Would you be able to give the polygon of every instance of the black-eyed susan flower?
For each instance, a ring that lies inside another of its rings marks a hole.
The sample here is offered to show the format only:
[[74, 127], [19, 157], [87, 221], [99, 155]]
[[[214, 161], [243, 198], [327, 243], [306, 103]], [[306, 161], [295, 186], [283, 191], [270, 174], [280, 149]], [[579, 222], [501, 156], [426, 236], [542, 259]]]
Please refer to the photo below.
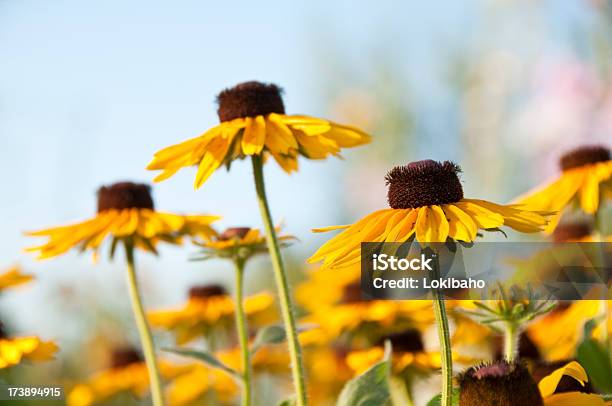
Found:
[[521, 363], [503, 360], [470, 368], [459, 376], [460, 391], [459, 406], [487, 405], [508, 406], [520, 405], [543, 406], [544, 404], [536, 383], [525, 366]]
[[34, 276], [23, 272], [19, 266], [13, 266], [6, 271], [0, 275], [0, 293], [11, 288], [19, 286], [26, 284], [30, 282], [34, 279]]
[[[235, 296], [236, 306], [234, 312], [239, 343], [242, 353], [243, 364], [242, 369], [243, 383], [242, 406], [251, 406], [251, 377], [250, 352], [248, 346], [249, 336], [246, 307], [244, 296], [244, 274], [247, 261], [252, 257], [259, 254], [268, 253], [268, 247], [266, 239], [259, 230], [248, 227], [232, 227], [208, 241], [201, 243], [203, 250], [203, 256], [199, 259], [222, 258], [231, 260], [235, 269]], [[280, 235], [278, 239], [278, 247], [282, 248], [288, 246], [292, 236]]]
[[[232, 376], [225, 371], [201, 363], [197, 363], [188, 373], [179, 376], [171, 382], [166, 391], [170, 406], [182, 406], [198, 404], [204, 399], [212, 403], [214, 398], [224, 404], [233, 404], [239, 391], [239, 387], [234, 376]], [[267, 346], [259, 349], [252, 357], [253, 371], [255, 375], [262, 374], [270, 374], [287, 371], [288, 356], [286, 352], [271, 346]], [[215, 352], [215, 357], [224, 365], [230, 369], [237, 370], [241, 367], [242, 357], [240, 348], [231, 348]]]
[[251, 157], [255, 189], [270, 252], [291, 361], [293, 378], [296, 389], [296, 401], [299, 406], [307, 405], [307, 399], [297, 331], [292, 301], [269, 206], [266, 194], [263, 167], [265, 160], [271, 155], [286, 173], [297, 170], [297, 159], [299, 155], [312, 159], [324, 159], [331, 155], [339, 155], [342, 148], [352, 147], [369, 142], [370, 137], [358, 129], [311, 117], [286, 115], [280, 89], [275, 85], [256, 82], [246, 82], [221, 92], [218, 97], [218, 113], [221, 123], [195, 138], [159, 151], [147, 168], [162, 171], [155, 180], [160, 181], [170, 177], [183, 167], [198, 165], [194, 185], [197, 190], [223, 163], [229, 167], [233, 160]]
[[197, 137], [166, 148], [156, 153], [147, 169], [163, 171], [155, 180], [160, 181], [169, 178], [182, 168], [197, 165], [198, 169], [194, 185], [198, 189], [220, 165], [230, 165], [232, 161], [255, 155], [272, 156], [285, 172], [289, 173], [298, 170], [297, 156], [301, 155], [309, 159], [324, 159], [331, 155], [338, 155], [342, 148], [354, 147], [369, 142], [370, 137], [358, 129], [318, 118], [301, 115], [286, 115], [280, 89], [277, 85], [257, 82], [245, 82], [221, 92], [218, 96], [218, 115], [221, 123]]
[[110, 256], [113, 257], [118, 244], [122, 244], [125, 249], [127, 268], [127, 281], [134, 314], [150, 376], [153, 405], [158, 406], [163, 405], [163, 398], [153, 341], [146, 318], [138, 286], [135, 267], [135, 248], [156, 253], [156, 245], [161, 241], [178, 244], [184, 236], [210, 237], [215, 234], [209, 224], [218, 218], [214, 216], [186, 216], [155, 211], [149, 185], [123, 182], [102, 187], [98, 190], [97, 215], [91, 219], [71, 225], [54, 228], [28, 233], [33, 236], [48, 237], [48, 241], [42, 245], [27, 249], [39, 253], [38, 259], [51, 258], [62, 254], [73, 248], [78, 248], [82, 251], [91, 250], [96, 254], [100, 246], [107, 239], [111, 240]]
[[560, 220], [563, 210], [574, 203], [586, 213], [594, 216], [604, 200], [610, 198], [612, 190], [612, 162], [609, 148], [602, 146], [585, 146], [570, 151], [561, 157], [559, 164], [562, 172], [560, 176], [551, 182], [525, 194], [517, 199], [517, 203], [540, 210], [555, 211], [556, 215], [552, 217], [550, 223], [546, 228], [546, 232], [552, 232]]
[[[67, 406], [89, 406], [97, 404], [105, 404], [120, 394], [128, 393], [137, 398], [143, 398], [149, 389], [150, 383], [147, 367], [140, 352], [132, 348], [116, 348], [112, 353], [109, 364], [107, 368], [94, 374], [85, 382], [75, 385], [67, 395]], [[191, 372], [196, 366], [192, 364], [188, 365], [177, 365], [162, 359], [159, 363], [160, 374], [163, 379], [170, 380]]]
[[59, 349], [57, 345], [51, 341], [44, 341], [35, 336], [28, 336], [12, 337], [7, 334], [3, 325], [0, 322], [0, 369], [8, 368], [18, 365], [23, 362], [41, 362], [51, 360]]
[[[223, 258], [235, 261], [245, 261], [254, 255], [263, 254], [267, 254], [268, 250], [265, 237], [259, 229], [247, 227], [231, 227], [218, 234], [212, 238], [201, 242], [195, 242], [198, 246], [202, 247], [202, 256], [195, 259]], [[290, 235], [278, 235], [278, 239], [280, 248], [288, 247], [295, 237]], [[280, 232], [280, 227], [276, 227], [276, 231]]]
[[97, 216], [78, 223], [27, 233], [31, 236], [47, 237], [48, 241], [42, 245], [29, 248], [26, 250], [38, 253], [38, 259], [45, 259], [60, 255], [75, 247], [83, 251], [90, 250], [96, 253], [103, 242], [107, 239], [111, 240], [111, 254], [112, 256], [118, 243], [128, 241], [136, 247], [146, 251], [155, 252], [158, 242], [162, 241], [174, 244], [180, 243], [183, 236], [210, 238], [215, 234], [209, 225], [220, 217], [205, 215], [182, 215], [155, 211], [149, 185], [127, 182], [121, 182], [108, 186], [103, 186], [98, 191], [98, 199]]
[[573, 357], [581, 338], [584, 323], [588, 320], [597, 317], [601, 307], [600, 301], [594, 300], [580, 300], [573, 303], [567, 303], [559, 305], [550, 313], [535, 321], [527, 327], [526, 333], [542, 352], [543, 359], [550, 362], [554, 362], [567, 359]]
[[[574, 361], [568, 363], [541, 379], [537, 385], [534, 378], [523, 364], [516, 362], [510, 363], [504, 360], [471, 368], [459, 376], [460, 390], [459, 406], [485, 405], [512, 406], [516, 405], [569, 406], [605, 406], [609, 404], [601, 396], [590, 393], [585, 393], [589, 379], [581, 365]], [[572, 379], [575, 383], [571, 384]]]
[[365, 300], [361, 294], [359, 268], [346, 269], [331, 272], [319, 269], [310, 272], [310, 277], [296, 288], [296, 301], [310, 313], [302, 319], [303, 324], [317, 326], [300, 334], [303, 345], [326, 344], [333, 340], [343, 339], [346, 346], [354, 342], [376, 342], [383, 336], [395, 333], [408, 328], [423, 330], [432, 325], [435, 320], [431, 311], [431, 302], [424, 300], [415, 301]]
[[420, 242], [444, 242], [449, 238], [456, 241], [471, 242], [476, 239], [480, 230], [496, 230], [503, 226], [507, 226], [521, 232], [531, 233], [543, 230], [547, 223], [545, 212], [534, 212], [515, 205], [501, 205], [482, 200], [464, 198], [462, 186], [458, 176], [460, 169], [456, 164], [446, 161], [441, 163], [430, 160], [424, 160], [397, 167], [391, 170], [386, 177], [388, 188], [388, 201], [390, 208], [380, 210], [368, 215], [352, 225], [321, 228], [314, 231], [329, 231], [344, 228], [344, 231], [324, 244], [308, 261], [312, 263], [322, 261], [325, 268], [332, 269], [358, 264], [360, 260], [360, 242], [405, 242], [412, 238]]
[[[222, 285], [199, 285], [189, 289], [188, 299], [185, 304], [175, 309], [150, 311], [147, 315], [152, 326], [172, 331], [178, 344], [182, 345], [204, 335], [210, 338], [210, 334], [228, 329], [234, 322], [234, 313], [237, 307], [231, 296]], [[273, 322], [276, 316], [273, 309], [274, 299], [271, 294], [264, 292], [246, 298], [244, 302], [245, 312], [253, 326], [260, 326]]]
[[[500, 205], [487, 201], [464, 198], [462, 186], [458, 175], [460, 168], [450, 161], [440, 162], [424, 160], [393, 168], [386, 176], [389, 208], [377, 211], [363, 218], [353, 225], [328, 227], [314, 231], [327, 231], [339, 229], [345, 230], [322, 246], [307, 262], [323, 262], [323, 269], [337, 269], [360, 266], [362, 242], [405, 242], [412, 239], [425, 244], [438, 242], [455, 241], [471, 242], [475, 240], [480, 230], [497, 230], [504, 225], [522, 232], [536, 232], [542, 230], [547, 223], [546, 212], [534, 212], [515, 205]], [[433, 290], [433, 301], [442, 353], [442, 366], [443, 384], [441, 394], [441, 405], [451, 406], [452, 380], [452, 353], [450, 343], [450, 331], [443, 296], [439, 290]]]

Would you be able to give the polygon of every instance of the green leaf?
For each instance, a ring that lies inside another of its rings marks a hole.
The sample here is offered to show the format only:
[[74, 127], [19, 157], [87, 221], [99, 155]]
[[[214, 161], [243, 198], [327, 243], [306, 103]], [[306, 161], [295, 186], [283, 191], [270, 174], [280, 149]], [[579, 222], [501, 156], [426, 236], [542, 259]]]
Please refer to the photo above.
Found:
[[258, 331], [254, 340], [252, 347], [251, 352], [254, 353], [258, 350], [264, 345], [269, 344], [277, 344], [281, 343], [286, 340], [286, 335], [285, 330], [282, 326], [278, 325], [271, 325], [263, 328]]
[[347, 382], [342, 391], [335, 406], [382, 406], [390, 404], [390, 390], [389, 383], [391, 347], [389, 341], [385, 345], [385, 358], [357, 377]]
[[242, 375], [237, 371], [225, 365], [212, 354], [207, 352], [189, 349], [182, 349], [178, 348], [174, 349], [170, 348], [164, 348], [165, 351], [192, 358], [199, 360], [214, 368], [220, 369], [226, 372], [239, 380], [242, 380]]
[[293, 406], [297, 405], [296, 399], [293, 397], [281, 401], [278, 405], [279, 406]]
[[[454, 406], [458, 405], [459, 401], [459, 388], [453, 388], [451, 396], [451, 402], [453, 406]], [[435, 396], [428, 402], [426, 406], [440, 406], [441, 404], [441, 394], [439, 394]]]
[[592, 332], [598, 323], [595, 319], [591, 319], [584, 325], [584, 337], [577, 349], [577, 358], [580, 364], [584, 367], [592, 381], [594, 386], [602, 392], [612, 393], [612, 366], [610, 360], [610, 355], [607, 348], [592, 338]]

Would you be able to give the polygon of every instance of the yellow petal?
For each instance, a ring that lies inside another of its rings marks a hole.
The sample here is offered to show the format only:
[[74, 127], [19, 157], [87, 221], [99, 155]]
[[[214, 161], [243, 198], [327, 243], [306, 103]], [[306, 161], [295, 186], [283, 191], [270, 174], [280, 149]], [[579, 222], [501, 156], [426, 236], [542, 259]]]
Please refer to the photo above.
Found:
[[588, 382], [588, 377], [583, 367], [577, 361], [573, 361], [556, 370], [552, 373], [541, 380], [538, 386], [541, 394], [544, 399], [554, 393], [562, 377], [567, 375], [575, 379], [583, 386]]
[[428, 242], [445, 242], [448, 236], [449, 230], [449, 224], [440, 206], [433, 205], [419, 208], [416, 226], [416, 237], [419, 242], [427, 243]]
[[195, 189], [199, 189], [210, 176], [223, 162], [232, 140], [232, 138], [218, 137], [211, 141], [199, 165], [194, 184]]
[[264, 116], [256, 116], [255, 118], [247, 117], [246, 120], [246, 125], [242, 139], [242, 152], [246, 155], [250, 155], [259, 154], [263, 149], [266, 138], [266, 126]]
[[601, 396], [593, 394], [589, 394], [578, 392], [570, 392], [566, 393], [555, 394], [544, 399], [544, 405], [547, 406], [609, 406], [609, 404], [604, 401]]
[[486, 229], [500, 227], [504, 224], [503, 216], [484, 207], [477, 201], [473, 201], [468, 199], [464, 199], [454, 204], [456, 206], [469, 215], [479, 228]]
[[448, 218], [449, 226], [449, 236], [457, 241], [472, 242], [476, 238], [477, 232], [477, 226], [473, 219], [465, 212], [455, 205], [451, 204], [443, 205], [443, 210]]

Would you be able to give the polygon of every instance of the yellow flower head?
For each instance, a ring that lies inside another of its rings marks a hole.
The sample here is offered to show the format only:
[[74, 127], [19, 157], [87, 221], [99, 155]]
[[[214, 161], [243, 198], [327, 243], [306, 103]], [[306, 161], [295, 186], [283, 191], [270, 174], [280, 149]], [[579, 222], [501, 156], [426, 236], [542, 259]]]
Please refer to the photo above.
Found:
[[[268, 252], [265, 236], [257, 229], [246, 227], [233, 227], [227, 229], [221, 233], [210, 239], [202, 242], [196, 243], [203, 248], [203, 255], [202, 259], [215, 258], [228, 258], [232, 259], [245, 260], [254, 255]], [[296, 238], [290, 235], [278, 235], [278, 239], [281, 248], [289, 246], [291, 240]], [[279, 227], [276, 232], [280, 231]]]
[[514, 205], [500, 205], [486, 201], [464, 198], [462, 186], [458, 176], [460, 169], [457, 165], [449, 161], [439, 162], [424, 160], [397, 167], [391, 170], [387, 175], [389, 209], [380, 210], [370, 214], [352, 225], [327, 227], [313, 231], [327, 231], [344, 228], [344, 231], [324, 244], [307, 262], [323, 262], [323, 268], [334, 269], [357, 265], [360, 260], [360, 242], [405, 242], [412, 238], [422, 243], [437, 242], [444, 242], [449, 238], [456, 241], [471, 242], [475, 240], [480, 230], [496, 230], [503, 226], [507, 226], [521, 232], [531, 233], [541, 231], [547, 223], [546, 212], [536, 212]]
[[6, 333], [2, 324], [0, 322], [0, 369], [2, 369], [18, 365], [24, 361], [37, 362], [47, 361], [53, 358], [55, 354], [59, 349], [55, 343], [51, 341], [44, 341], [39, 338], [34, 336], [14, 337], [9, 337]]
[[74, 224], [32, 232], [27, 235], [47, 237], [48, 241], [42, 245], [29, 248], [26, 250], [38, 253], [38, 260], [58, 256], [75, 247], [82, 251], [91, 250], [96, 254], [100, 246], [108, 236], [112, 241], [111, 252], [112, 259], [117, 243], [130, 240], [136, 247], [155, 253], [158, 241], [163, 241], [174, 244], [180, 244], [182, 236], [195, 236], [207, 239], [213, 236], [214, 232], [209, 225], [219, 217], [200, 215], [180, 215], [155, 211], [149, 185], [127, 182], [122, 182], [101, 187], [98, 192], [98, 211], [96, 216], [88, 220]]
[[602, 146], [585, 146], [571, 151], [561, 157], [560, 162], [562, 173], [558, 178], [544, 186], [540, 186], [517, 199], [517, 203], [540, 210], [553, 211], [558, 213], [553, 217], [545, 230], [549, 233], [553, 231], [559, 222], [563, 209], [575, 202], [588, 214], [595, 214], [598, 210], [603, 199], [609, 198], [612, 191], [612, 162], [609, 148]]
[[146, 169], [163, 171], [154, 180], [161, 181], [170, 177], [183, 167], [198, 165], [198, 169], [194, 184], [196, 189], [202, 186], [212, 173], [223, 164], [229, 166], [233, 160], [255, 155], [272, 156], [287, 174], [298, 169], [297, 157], [301, 155], [309, 159], [324, 159], [331, 155], [339, 155], [341, 149], [361, 145], [370, 141], [370, 136], [355, 128], [338, 124], [327, 120], [301, 115], [286, 115], [280, 88], [273, 84], [266, 84], [252, 81], [243, 83], [223, 91], [218, 96], [218, 115], [221, 123], [210, 129], [200, 136], [158, 151]]
[[28, 283], [34, 279], [33, 275], [23, 273], [19, 267], [15, 266], [10, 268], [5, 272], [0, 275], [0, 293], [11, 288], [19, 286]]
[[[128, 392], [140, 398], [145, 396], [149, 387], [149, 376], [146, 365], [140, 352], [132, 348], [118, 348], [112, 352], [108, 368], [97, 373], [90, 378], [86, 382], [75, 385], [67, 396], [67, 406], [88, 406], [104, 402], [118, 394]], [[194, 365], [177, 365], [161, 360], [159, 364], [160, 375], [163, 379], [168, 380], [189, 373], [194, 369]]]
[[[434, 317], [431, 311], [431, 302], [426, 300], [411, 301], [365, 300], [361, 295], [359, 268], [350, 268], [331, 273], [321, 269], [312, 272], [311, 278], [299, 285], [296, 292], [296, 298], [298, 303], [310, 311], [310, 314], [303, 319], [304, 323], [317, 326], [300, 334], [301, 341], [304, 345], [325, 344], [337, 337], [378, 339], [379, 337], [409, 328], [424, 329], [433, 323]], [[314, 296], [318, 300], [311, 300]], [[351, 337], [345, 335], [349, 333]]]
[[[213, 330], [233, 327], [235, 305], [233, 299], [221, 285], [203, 285], [192, 287], [189, 291], [189, 298], [186, 304], [177, 309], [152, 311], [147, 314], [152, 326], [172, 331], [175, 335], [178, 344], [184, 344], [197, 338]], [[245, 312], [249, 318], [249, 324], [261, 326], [274, 320], [276, 316], [273, 307], [274, 300], [271, 294], [264, 292], [245, 298]]]

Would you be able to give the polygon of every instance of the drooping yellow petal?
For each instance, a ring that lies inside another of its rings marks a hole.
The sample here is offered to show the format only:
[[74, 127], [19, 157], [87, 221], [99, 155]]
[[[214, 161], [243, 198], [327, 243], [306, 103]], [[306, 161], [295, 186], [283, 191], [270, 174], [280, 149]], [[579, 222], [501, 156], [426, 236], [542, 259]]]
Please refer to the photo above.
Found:
[[286, 115], [282, 117], [282, 121], [287, 125], [296, 130], [301, 131], [308, 135], [315, 135], [325, 133], [331, 129], [331, 124], [326, 120], [318, 118], [308, 116], [294, 115]]
[[449, 224], [440, 206], [434, 205], [419, 208], [416, 226], [416, 235], [417, 241], [425, 243], [434, 242], [445, 242], [449, 233]]
[[194, 184], [194, 189], [199, 189], [210, 176], [223, 162], [230, 145], [232, 141], [232, 137], [217, 137], [211, 141], [199, 165]]
[[336, 155], [340, 152], [340, 148], [335, 141], [319, 135], [308, 135], [300, 131], [296, 131], [294, 134], [303, 154], [310, 159], [324, 159], [331, 154]]
[[596, 213], [599, 205], [600, 194], [599, 191], [599, 179], [593, 176], [593, 177], [588, 176], [584, 178], [584, 183], [580, 191], [580, 204], [583, 210], [588, 214], [592, 214]]
[[266, 123], [264, 117], [260, 115], [253, 118], [249, 117], [246, 118], [246, 125], [242, 139], [242, 152], [246, 155], [253, 155], [261, 153], [266, 140]]
[[554, 393], [563, 376], [568, 376], [573, 378], [579, 382], [583, 387], [587, 381], [588, 383], [588, 377], [583, 367], [575, 360], [556, 370], [552, 373], [541, 380], [538, 385], [541, 394], [544, 399]]
[[368, 143], [371, 141], [371, 136], [360, 130], [354, 127], [353, 127], [332, 123], [330, 130], [322, 134], [323, 137], [329, 138], [335, 141], [337, 145], [343, 148], [356, 146]]
[[451, 204], [443, 205], [443, 210], [448, 219], [449, 225], [449, 236], [454, 239], [459, 241], [470, 242], [474, 241], [477, 235], [477, 226], [472, 217], [455, 205]]
[[478, 201], [474, 201], [467, 199], [460, 200], [462, 201], [453, 204], [468, 214], [480, 229], [487, 229], [500, 227], [504, 224], [504, 220], [503, 216], [488, 209], [479, 204]]

